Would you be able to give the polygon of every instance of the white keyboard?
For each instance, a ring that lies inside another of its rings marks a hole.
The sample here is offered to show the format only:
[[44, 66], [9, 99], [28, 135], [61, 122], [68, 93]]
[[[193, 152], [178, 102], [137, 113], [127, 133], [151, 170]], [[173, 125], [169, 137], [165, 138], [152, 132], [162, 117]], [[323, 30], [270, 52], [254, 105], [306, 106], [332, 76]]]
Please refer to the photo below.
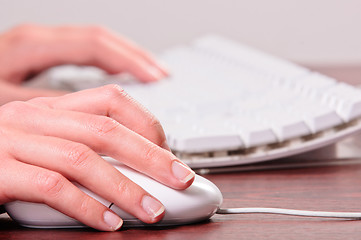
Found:
[[96, 68], [68, 66], [53, 69], [49, 75], [51, 83], [57, 87], [79, 90], [111, 83], [119, 83], [132, 96], [145, 106], [159, 118], [166, 132], [169, 144], [175, 154], [192, 167], [197, 168], [227, 166], [256, 162], [284, 157], [316, 149], [335, 142], [344, 137], [361, 130], [361, 90], [289, 62], [217, 36], [210, 36], [199, 39], [189, 46], [177, 47], [165, 52], [161, 57], [170, 69], [171, 77], [158, 83], [148, 84], [139, 84], [129, 83], [119, 76], [108, 76]]

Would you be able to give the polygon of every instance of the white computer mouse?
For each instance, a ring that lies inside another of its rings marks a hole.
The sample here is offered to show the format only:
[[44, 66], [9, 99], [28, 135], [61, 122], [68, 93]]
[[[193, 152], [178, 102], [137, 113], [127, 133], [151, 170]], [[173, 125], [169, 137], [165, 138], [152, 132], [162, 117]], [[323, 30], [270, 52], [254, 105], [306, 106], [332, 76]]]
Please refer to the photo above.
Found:
[[[162, 202], [166, 209], [164, 217], [160, 222], [151, 225], [158, 226], [163, 226], [189, 224], [209, 219], [217, 210], [220, 206], [223, 200], [220, 190], [210, 181], [198, 175], [197, 174], [192, 185], [185, 190], [176, 190], [166, 186], [149, 177], [119, 163], [114, 160], [107, 158], [119, 171], [136, 183]], [[62, 228], [85, 227], [82, 223], [67, 216], [55, 210], [44, 204], [16, 201], [5, 204], [5, 208], [11, 218], [23, 226], [39, 228]], [[145, 224], [133, 216], [125, 212], [110, 202], [100, 197], [82, 186], [78, 185], [80, 189], [106, 206], [108, 206], [124, 220], [124, 226], [149, 226], [149, 224]]]

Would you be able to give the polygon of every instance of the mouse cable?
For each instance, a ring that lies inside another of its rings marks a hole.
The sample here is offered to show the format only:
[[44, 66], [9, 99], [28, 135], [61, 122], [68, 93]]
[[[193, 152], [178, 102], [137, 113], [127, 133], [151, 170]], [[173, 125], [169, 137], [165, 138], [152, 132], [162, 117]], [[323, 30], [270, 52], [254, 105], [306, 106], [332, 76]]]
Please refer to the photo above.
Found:
[[310, 217], [333, 218], [342, 218], [355, 219], [360, 220], [361, 218], [361, 213], [359, 212], [333, 212], [319, 211], [297, 210], [290, 209], [272, 208], [221, 208], [216, 211], [217, 214], [245, 214], [254, 213], [277, 214], [288, 215], [299, 216]]

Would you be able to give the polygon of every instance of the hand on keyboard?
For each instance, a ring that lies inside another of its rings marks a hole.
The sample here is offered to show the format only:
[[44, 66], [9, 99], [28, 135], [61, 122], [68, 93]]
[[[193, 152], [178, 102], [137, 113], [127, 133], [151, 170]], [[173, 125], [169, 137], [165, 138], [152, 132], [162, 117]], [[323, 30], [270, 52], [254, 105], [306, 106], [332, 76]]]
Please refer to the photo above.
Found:
[[24, 100], [39, 96], [55, 96], [64, 94], [56, 91], [28, 89], [22, 88], [18, 85], [31, 76], [53, 66], [63, 64], [92, 65], [100, 68], [111, 74], [123, 72], [129, 72], [142, 82], [153, 82], [165, 77], [167, 74], [166, 70], [157, 63], [150, 54], [141, 49], [133, 43], [118, 35], [110, 31], [100, 27], [94, 26], [67, 26], [51, 27], [36, 25], [22, 25], [0, 35], [0, 104], [14, 100]]
[[[360, 130], [361, 126], [358, 120], [361, 116], [361, 91], [353, 87], [289, 62], [219, 37], [212, 36], [199, 39], [190, 46], [178, 47], [165, 52], [161, 57], [168, 65], [172, 73], [169, 79], [155, 84], [139, 85], [122, 85], [126, 91], [144, 105], [159, 118], [164, 127], [171, 149], [192, 167], [206, 167], [242, 164], [287, 156], [321, 147]], [[90, 77], [85, 82], [75, 81], [82, 69], [55, 69], [49, 77], [54, 84], [64, 84], [78, 90], [92, 86]], [[101, 85], [108, 81], [106, 76], [92, 75], [98, 81], [95, 85]], [[65, 75], [61, 73], [67, 72], [72, 74]]]

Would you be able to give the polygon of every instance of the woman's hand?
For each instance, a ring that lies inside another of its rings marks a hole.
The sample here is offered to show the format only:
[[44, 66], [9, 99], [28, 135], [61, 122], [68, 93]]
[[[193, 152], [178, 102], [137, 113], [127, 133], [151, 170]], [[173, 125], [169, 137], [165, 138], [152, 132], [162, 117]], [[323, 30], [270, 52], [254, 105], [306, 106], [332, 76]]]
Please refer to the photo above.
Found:
[[63, 64], [91, 65], [101, 68], [111, 74], [123, 72], [128, 72], [132, 74], [141, 81], [146, 82], [156, 81], [166, 76], [167, 72], [154, 60], [152, 56], [128, 40], [110, 31], [98, 26], [67, 26], [51, 27], [36, 25], [21, 25], [10, 30], [0, 35], [0, 104], [14, 100], [21, 100], [30, 99], [37, 96], [54, 96], [64, 94], [59, 92], [40, 90], [35, 90], [23, 89], [15, 85], [19, 84], [30, 76], [38, 73], [50, 67]]
[[16, 200], [44, 203], [96, 229], [110, 231], [118, 229], [122, 223], [121, 219], [105, 206], [85, 194], [70, 182], [77, 182], [145, 222], [152, 223], [159, 221], [165, 213], [161, 203], [123, 175], [97, 154], [105, 154], [173, 188], [184, 189], [191, 185], [194, 179], [194, 173], [170, 152], [160, 122], [116, 85], [109, 85], [101, 88], [87, 90], [58, 97], [46, 98], [35, 98], [27, 102], [11, 102], [0, 107], [0, 204]]

